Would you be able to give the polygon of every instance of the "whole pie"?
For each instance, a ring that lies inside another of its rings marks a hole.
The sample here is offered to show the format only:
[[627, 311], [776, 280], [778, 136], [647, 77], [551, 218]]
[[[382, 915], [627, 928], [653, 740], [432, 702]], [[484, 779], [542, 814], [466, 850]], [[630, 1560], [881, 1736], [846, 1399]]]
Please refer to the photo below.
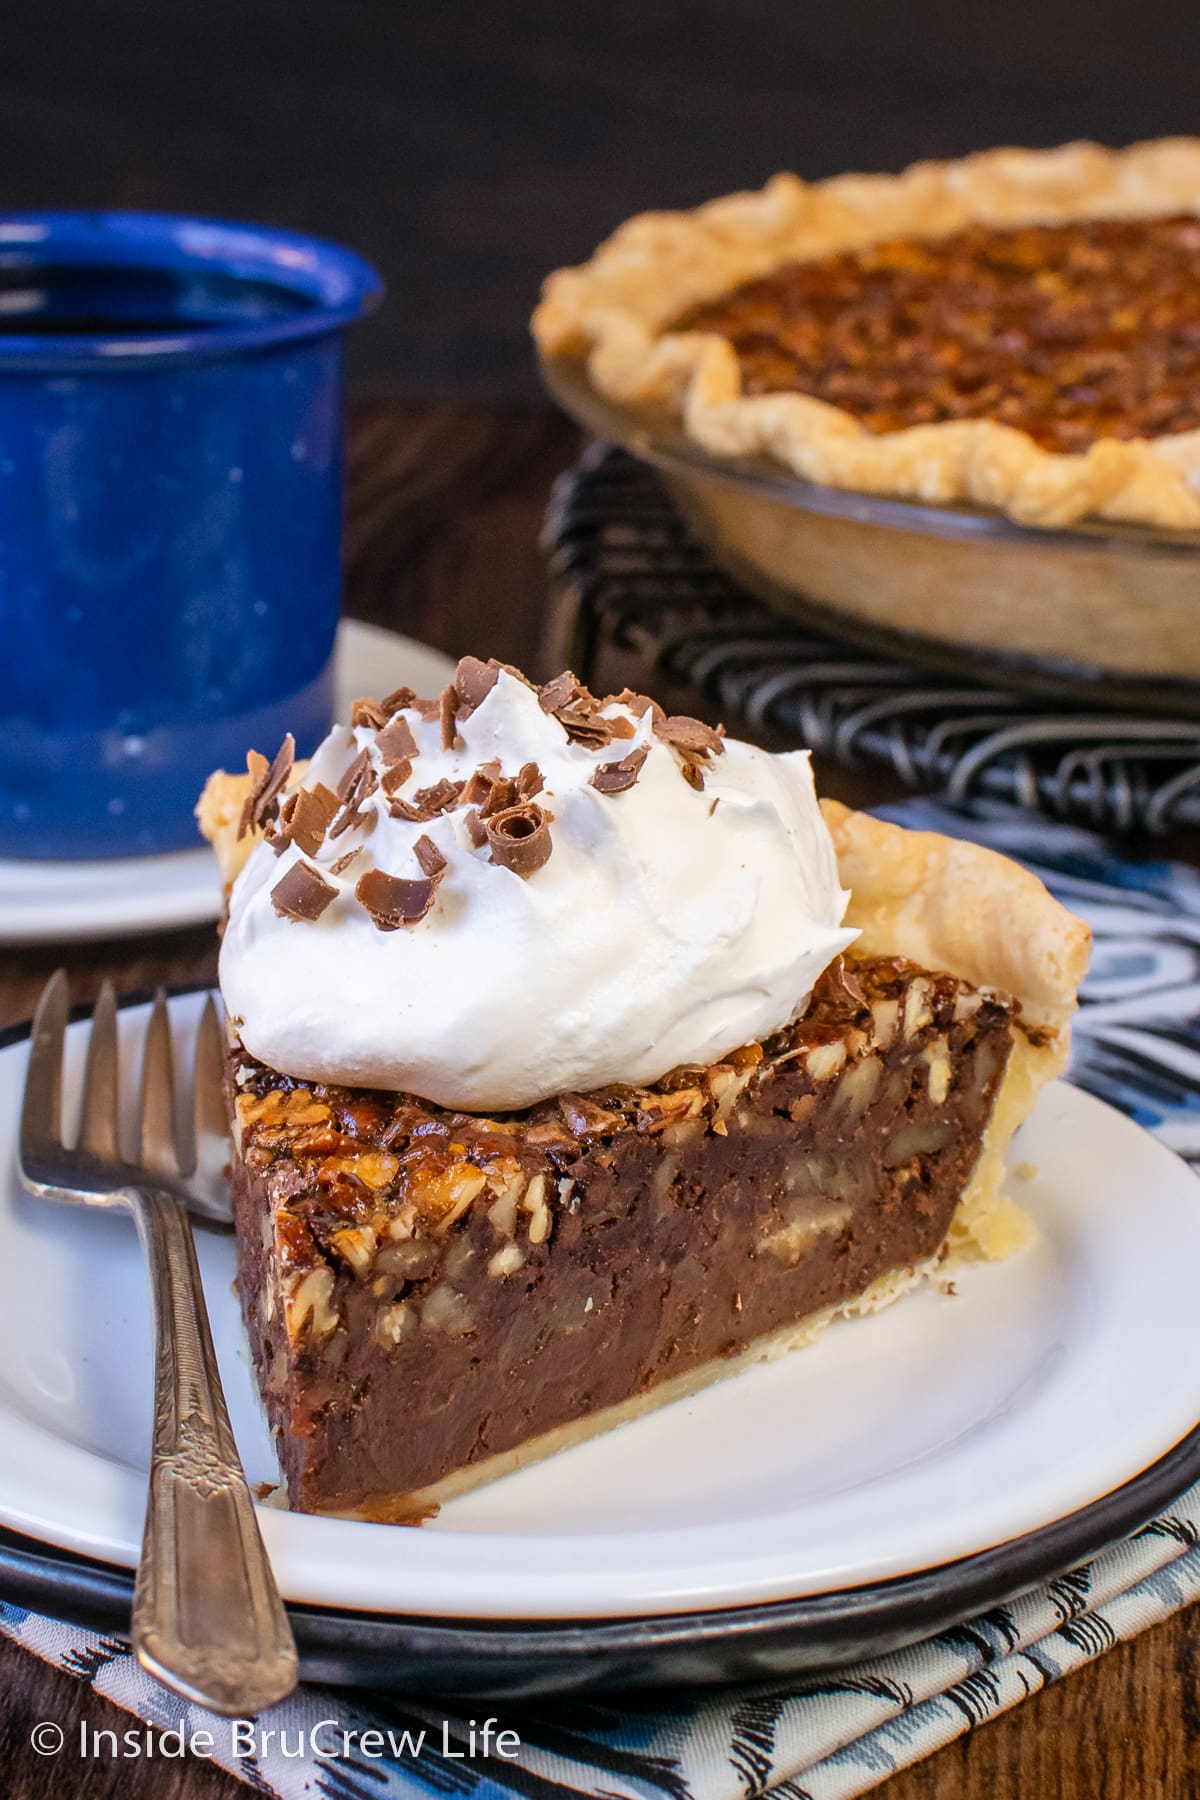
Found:
[[1027, 872], [988, 850], [817, 803], [806, 752], [773, 756], [630, 692], [598, 699], [569, 673], [537, 686], [507, 667], [466, 658], [439, 699], [402, 691], [358, 704], [307, 766], [251, 754], [247, 776], [214, 775], [199, 809], [230, 889], [222, 951], [240, 1291], [261, 1391], [294, 1507], [399, 1522], [421, 1517], [454, 1495], [813, 1337], [834, 1317], [884, 1306], [939, 1268], [949, 1251], [1004, 1256], [1025, 1241], [1025, 1220], [1003, 1194], [1004, 1152], [1042, 1084], [1062, 1069], [1089, 933]]
[[935, 502], [975, 501], [1034, 525], [1062, 525], [1090, 516], [1171, 528], [1200, 528], [1200, 140], [1171, 138], [1115, 152], [1084, 142], [1048, 151], [998, 150], [954, 162], [916, 164], [898, 176], [847, 175], [812, 184], [781, 174], [759, 192], [734, 194], [687, 213], [648, 213], [628, 221], [584, 265], [551, 274], [532, 325], [539, 348], [548, 357], [586, 357], [591, 379], [609, 399], [677, 414], [694, 441], [720, 457], [767, 456], [814, 482]]

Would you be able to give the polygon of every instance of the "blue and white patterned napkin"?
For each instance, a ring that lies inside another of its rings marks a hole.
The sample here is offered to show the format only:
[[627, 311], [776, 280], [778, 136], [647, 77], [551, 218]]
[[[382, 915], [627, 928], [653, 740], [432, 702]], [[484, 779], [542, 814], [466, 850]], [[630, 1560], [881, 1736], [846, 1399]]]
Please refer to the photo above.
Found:
[[[405, 1695], [308, 1689], [241, 1729], [182, 1702], [139, 1670], [123, 1644], [0, 1603], [0, 1630], [156, 1728], [199, 1737], [198, 1750], [261, 1792], [288, 1800], [317, 1795], [349, 1800], [477, 1794], [480, 1800], [520, 1794], [526, 1800], [750, 1800], [786, 1785], [787, 1800], [848, 1800], [1200, 1597], [1200, 1485], [1138, 1533], [1046, 1587], [909, 1649], [832, 1674], [728, 1691], [664, 1709], [641, 1700], [569, 1700], [508, 1708], [498, 1722], [520, 1740], [513, 1760], [469, 1755], [469, 1713]], [[1032, 866], [1062, 900], [1092, 923], [1096, 948], [1075, 1037], [1072, 1079], [1130, 1114], [1200, 1170], [1200, 875], [1175, 863], [1126, 860], [1088, 831], [1039, 823], [999, 807], [964, 815], [916, 801], [888, 810], [902, 824], [977, 838]]]

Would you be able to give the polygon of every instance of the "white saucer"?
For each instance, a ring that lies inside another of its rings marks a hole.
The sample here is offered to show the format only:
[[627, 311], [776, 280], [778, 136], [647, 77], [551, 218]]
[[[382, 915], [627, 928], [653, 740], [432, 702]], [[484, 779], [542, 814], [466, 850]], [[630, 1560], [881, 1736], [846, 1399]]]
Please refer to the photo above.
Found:
[[[221, 907], [221, 890], [212, 854], [205, 845], [194, 849], [154, 856], [78, 861], [0, 860], [0, 945], [89, 940], [183, 927], [217, 918]], [[335, 667], [337, 712], [343, 716], [358, 695], [384, 693], [404, 683], [432, 695], [443, 687], [454, 667], [452, 660], [412, 639], [352, 620], [344, 620], [338, 630]]]
[[[1010, 1262], [958, 1271], [953, 1295], [930, 1286], [875, 1317], [834, 1325], [819, 1342], [452, 1503], [420, 1531], [260, 1510], [282, 1591], [293, 1601], [438, 1618], [598, 1618], [714, 1608], [827, 1592], [923, 1570], [1018, 1537], [1085, 1505], [1147, 1468], [1192, 1429], [1200, 1411], [1200, 1352], [1195, 1333], [1195, 1269], [1200, 1263], [1200, 1184], [1182, 1163], [1123, 1116], [1074, 1088], [1052, 1087], [1019, 1137], [1013, 1186], [1039, 1226], [1036, 1243]], [[127, 1567], [136, 1563], [144, 1507], [151, 1392], [149, 1310], [144, 1269], [132, 1226], [122, 1219], [30, 1200], [9, 1176], [0, 1196], [0, 1523], [44, 1542]], [[250, 1480], [277, 1477], [232, 1290], [233, 1240], [202, 1232], [199, 1250], [228, 1402]], [[27, 1044], [0, 1050], [0, 1159], [10, 1169]], [[141, 1007], [122, 1018], [131, 1045], [146, 1018]], [[197, 999], [179, 1001], [177, 1020], [195, 1020]], [[82, 1039], [71, 1033], [76, 1079]]]

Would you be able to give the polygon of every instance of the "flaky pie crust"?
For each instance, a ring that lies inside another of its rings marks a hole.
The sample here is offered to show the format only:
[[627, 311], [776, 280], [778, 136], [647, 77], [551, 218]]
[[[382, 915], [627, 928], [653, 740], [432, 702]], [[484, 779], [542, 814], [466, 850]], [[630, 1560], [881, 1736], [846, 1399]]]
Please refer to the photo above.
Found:
[[944, 970], [980, 987], [996, 987], [1020, 1001], [1026, 1033], [1018, 1030], [985, 1136], [982, 1153], [952, 1223], [950, 1250], [996, 1258], [1017, 1249], [1029, 1233], [1023, 1213], [1004, 1195], [1004, 1159], [1013, 1135], [1032, 1109], [1041, 1088], [1064, 1070], [1069, 1049], [1071, 1020], [1088, 963], [1092, 935], [1085, 922], [1064, 908], [1034, 875], [1006, 857], [971, 842], [895, 826], [827, 799], [820, 804], [833, 839], [841, 878], [852, 894], [845, 921], [862, 933], [856, 947], [868, 955], [902, 955], [933, 971]]
[[718, 333], [669, 331], [669, 321], [787, 263], [815, 259], [889, 238], [935, 239], [976, 223], [1010, 226], [1100, 218], [1150, 217], [1200, 210], [1200, 139], [1171, 137], [1113, 151], [1091, 142], [1075, 142], [1050, 150], [999, 149], [955, 161], [916, 163], [897, 176], [848, 174], [812, 184], [782, 173], [757, 192], [728, 195], [690, 212], [650, 212], [629, 220], [582, 265], [550, 274], [531, 326], [543, 356], [586, 358], [590, 377], [601, 393], [620, 404], [660, 408], [680, 417], [688, 436], [716, 458], [768, 456], [804, 479], [840, 488], [946, 503], [964, 500], [1000, 510], [1025, 525], [1065, 526], [1088, 517], [1175, 529], [1200, 529], [1200, 431], [1151, 439], [1100, 439], [1083, 454], [1048, 452], [1022, 430], [990, 421], [951, 421], [874, 434], [838, 406], [793, 391], [745, 396], [735, 349]]

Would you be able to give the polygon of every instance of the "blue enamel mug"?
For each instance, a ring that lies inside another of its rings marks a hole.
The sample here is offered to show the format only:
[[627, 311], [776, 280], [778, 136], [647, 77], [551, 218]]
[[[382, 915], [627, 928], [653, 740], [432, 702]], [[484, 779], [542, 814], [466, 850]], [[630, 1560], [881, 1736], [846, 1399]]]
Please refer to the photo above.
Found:
[[289, 729], [303, 755], [331, 724], [333, 648], [339, 607], [343, 464], [342, 379], [344, 329], [380, 298], [380, 279], [364, 260], [337, 246], [279, 230], [185, 217], [121, 213], [0, 214], [0, 858], [96, 858], [174, 850], [197, 842], [193, 803], [210, 769], [242, 767], [248, 744], [271, 752]]

